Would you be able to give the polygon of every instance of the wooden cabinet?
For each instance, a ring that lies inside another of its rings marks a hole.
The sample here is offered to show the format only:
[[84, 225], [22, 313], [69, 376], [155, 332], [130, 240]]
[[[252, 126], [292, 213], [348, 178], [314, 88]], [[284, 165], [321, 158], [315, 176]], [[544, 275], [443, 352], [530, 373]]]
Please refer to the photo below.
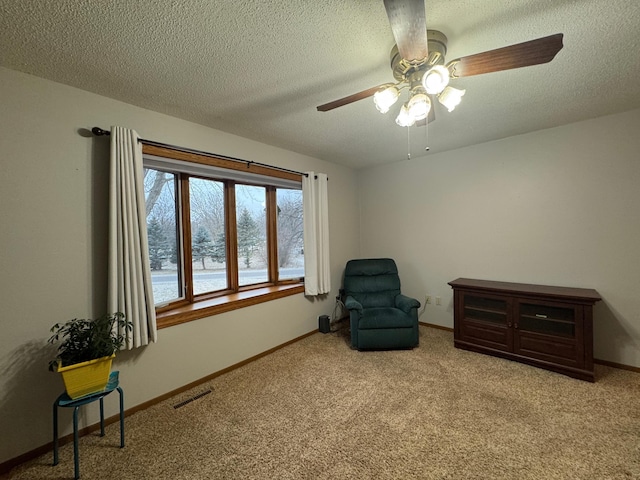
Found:
[[596, 290], [588, 289], [535, 285], [460, 278], [448, 283], [454, 289], [454, 343], [456, 347], [511, 359], [589, 381], [594, 381], [593, 360], [593, 324], [592, 315], [593, 305], [601, 299]]

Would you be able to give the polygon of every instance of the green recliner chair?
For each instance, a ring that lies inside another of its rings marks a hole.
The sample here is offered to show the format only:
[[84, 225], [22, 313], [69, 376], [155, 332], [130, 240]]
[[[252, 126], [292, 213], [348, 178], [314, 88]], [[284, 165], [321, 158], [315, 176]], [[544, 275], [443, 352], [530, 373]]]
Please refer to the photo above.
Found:
[[374, 349], [409, 349], [419, 345], [418, 317], [417, 310], [420, 306], [420, 301], [401, 294], [397, 267], [393, 259], [381, 258], [379, 259], [361, 259], [348, 261], [345, 269], [344, 284], [345, 306], [350, 312], [351, 346], [359, 350]]

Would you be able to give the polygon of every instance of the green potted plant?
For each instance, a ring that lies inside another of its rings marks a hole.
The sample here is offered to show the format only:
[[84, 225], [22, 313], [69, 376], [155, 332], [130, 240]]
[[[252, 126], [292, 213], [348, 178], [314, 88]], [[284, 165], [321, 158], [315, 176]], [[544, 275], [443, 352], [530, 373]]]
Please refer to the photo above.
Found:
[[73, 319], [61, 324], [57, 323], [50, 329], [53, 333], [47, 342], [54, 344], [59, 343], [57, 357], [49, 363], [49, 370], [61, 373], [64, 381], [67, 394], [73, 399], [104, 390], [108, 381], [111, 369], [111, 364], [116, 352], [123, 346], [125, 339], [123, 332], [132, 329], [132, 323], [126, 319], [124, 313], [108, 314], [93, 320], [87, 319]]

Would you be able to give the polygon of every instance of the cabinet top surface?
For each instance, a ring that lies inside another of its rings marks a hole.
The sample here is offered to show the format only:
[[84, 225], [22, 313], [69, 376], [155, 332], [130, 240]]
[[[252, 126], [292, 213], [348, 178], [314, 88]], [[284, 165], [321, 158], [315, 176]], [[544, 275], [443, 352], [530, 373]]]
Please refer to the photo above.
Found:
[[596, 290], [592, 289], [541, 285], [505, 282], [463, 278], [459, 278], [448, 283], [453, 288], [460, 288], [516, 294], [527, 295], [541, 295], [564, 299], [577, 299], [594, 303], [602, 299]]

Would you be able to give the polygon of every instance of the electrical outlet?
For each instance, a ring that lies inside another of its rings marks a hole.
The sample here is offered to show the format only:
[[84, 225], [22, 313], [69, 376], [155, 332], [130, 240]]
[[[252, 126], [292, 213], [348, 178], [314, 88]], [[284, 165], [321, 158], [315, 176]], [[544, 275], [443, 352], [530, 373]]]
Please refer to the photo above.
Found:
[[431, 304], [431, 295], [427, 294], [425, 297], [425, 304]]
[[441, 305], [441, 298], [440, 296], [437, 296], [435, 297], [436, 305]]

